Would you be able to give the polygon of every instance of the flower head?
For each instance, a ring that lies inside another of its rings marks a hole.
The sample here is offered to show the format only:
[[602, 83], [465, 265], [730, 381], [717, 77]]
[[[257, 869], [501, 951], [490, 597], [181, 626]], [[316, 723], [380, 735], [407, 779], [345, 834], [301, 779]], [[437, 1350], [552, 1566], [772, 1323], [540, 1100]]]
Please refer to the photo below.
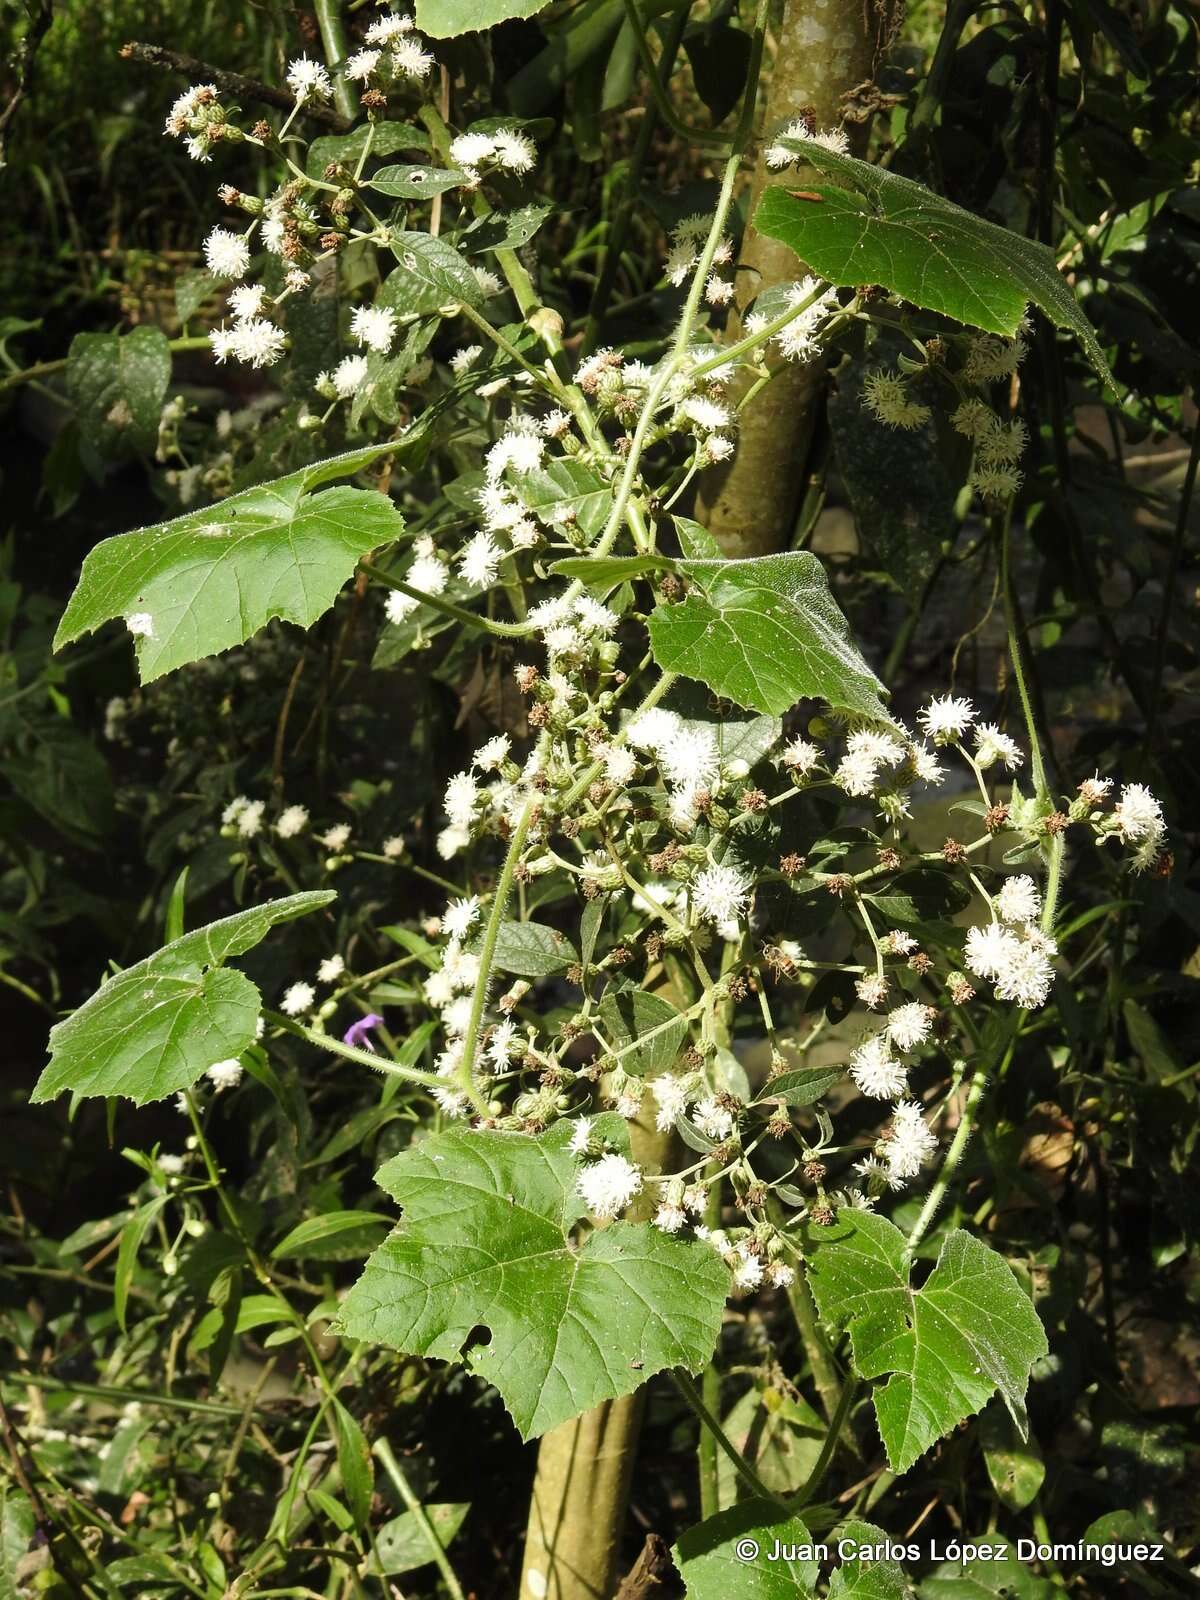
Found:
[[995, 908], [1003, 921], [1010, 924], [1035, 922], [1041, 914], [1042, 903], [1040, 892], [1033, 878], [1025, 873], [1006, 878], [994, 900]]
[[352, 336], [360, 343], [376, 353], [385, 354], [390, 348], [395, 338], [397, 315], [391, 307], [372, 306], [357, 306], [351, 313], [350, 329]]
[[752, 888], [751, 882], [737, 868], [719, 862], [704, 869], [697, 876], [692, 886], [692, 899], [696, 912], [703, 920], [719, 925], [735, 921], [745, 910]]
[[213, 1085], [217, 1092], [238, 1086], [243, 1076], [243, 1066], [238, 1058], [231, 1058], [214, 1064], [206, 1069], [205, 1076]]
[[311, 1010], [317, 996], [312, 985], [306, 982], [297, 982], [287, 989], [281, 1001], [281, 1008], [287, 1015], [297, 1016]]
[[216, 277], [239, 279], [243, 277], [250, 264], [250, 251], [245, 239], [240, 235], [220, 227], [214, 227], [204, 242], [204, 254], [208, 270]]
[[298, 102], [310, 100], [329, 100], [333, 94], [332, 85], [327, 71], [323, 64], [302, 56], [290, 62], [286, 77], [287, 83]]
[[582, 1169], [577, 1179], [576, 1187], [591, 1213], [600, 1218], [614, 1217], [622, 1212], [642, 1187], [642, 1175], [639, 1168], [622, 1155], [609, 1153]]
[[885, 1146], [885, 1158], [890, 1176], [894, 1178], [910, 1178], [918, 1175], [922, 1166], [937, 1149], [937, 1139], [924, 1120], [919, 1103], [901, 1101], [893, 1107], [892, 1135]]
[[850, 1060], [850, 1074], [860, 1091], [865, 1095], [875, 1098], [890, 1098], [905, 1091], [907, 1084], [906, 1068], [891, 1056], [886, 1035], [878, 1034], [866, 1040], [852, 1052]]

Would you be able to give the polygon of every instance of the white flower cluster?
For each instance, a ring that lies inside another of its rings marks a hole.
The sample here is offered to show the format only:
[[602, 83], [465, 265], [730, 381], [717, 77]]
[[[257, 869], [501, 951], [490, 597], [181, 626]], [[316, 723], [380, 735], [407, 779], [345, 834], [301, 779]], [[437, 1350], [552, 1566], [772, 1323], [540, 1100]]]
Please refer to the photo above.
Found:
[[[849, 140], [843, 128], [839, 127], [826, 130], [814, 130], [809, 122], [803, 119], [790, 122], [777, 134], [777, 141], [788, 140], [808, 140], [827, 150], [840, 155], [850, 155]], [[789, 149], [780, 141], [767, 146], [764, 157], [767, 166], [772, 170], [778, 171], [792, 165], [804, 162], [805, 157], [802, 153]]]
[[758, 306], [744, 319], [744, 333], [756, 336], [786, 311], [789, 318], [770, 340], [786, 359], [802, 362], [810, 361], [820, 353], [820, 335], [831, 313], [837, 309], [836, 291], [818, 279], [807, 275], [789, 286], [784, 292], [785, 305], [772, 316]]
[[425, 48], [425, 41], [414, 30], [413, 20], [406, 15], [385, 12], [368, 26], [364, 36], [365, 47], [349, 57], [344, 65], [344, 75], [351, 82], [363, 84], [409, 79], [420, 82], [428, 78], [435, 64], [434, 56]]
[[451, 162], [463, 171], [469, 184], [478, 185], [484, 168], [494, 168], [504, 172], [524, 174], [532, 170], [536, 164], [537, 152], [533, 141], [515, 127], [502, 127], [485, 131], [468, 131], [455, 137], [449, 147]]

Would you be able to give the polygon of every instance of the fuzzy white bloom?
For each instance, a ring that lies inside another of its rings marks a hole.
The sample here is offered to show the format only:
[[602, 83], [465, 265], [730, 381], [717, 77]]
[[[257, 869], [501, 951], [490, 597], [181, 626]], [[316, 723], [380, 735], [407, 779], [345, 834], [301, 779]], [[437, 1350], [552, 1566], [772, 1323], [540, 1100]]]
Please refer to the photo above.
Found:
[[576, 1187], [591, 1213], [600, 1218], [614, 1217], [622, 1212], [642, 1187], [642, 1175], [640, 1169], [623, 1156], [609, 1153], [584, 1168], [578, 1176]]
[[850, 1073], [861, 1093], [874, 1098], [891, 1098], [904, 1092], [907, 1086], [906, 1068], [891, 1056], [886, 1035], [879, 1034], [865, 1040], [852, 1052], [850, 1060]]
[[221, 819], [223, 825], [227, 825], [236, 821], [241, 814], [251, 803], [247, 796], [239, 795], [229, 802], [222, 812]]
[[1113, 810], [1113, 820], [1119, 838], [1125, 843], [1138, 843], [1151, 838], [1156, 846], [1165, 833], [1165, 824], [1160, 803], [1146, 786], [1139, 784], [1126, 784], [1122, 788], [1118, 801]]
[[907, 955], [913, 952], [917, 947], [918, 942], [914, 936], [906, 932], [893, 930], [883, 936], [880, 942], [882, 948], [886, 954], [897, 955]]
[[736, 1290], [748, 1291], [759, 1286], [763, 1280], [764, 1270], [761, 1260], [749, 1251], [744, 1243], [738, 1243], [731, 1264], [734, 1269], [733, 1283]]
[[511, 744], [509, 735], [501, 733], [486, 741], [475, 754], [474, 765], [484, 772], [498, 770], [508, 756]]
[[[826, 130], [813, 131], [805, 120], [799, 119], [791, 122], [783, 128], [778, 136], [780, 140], [810, 140], [835, 153], [846, 155], [850, 153], [849, 140], [843, 128], [839, 127]], [[773, 170], [780, 170], [805, 159], [801, 153], [787, 149], [780, 143], [772, 143], [765, 153], [766, 164]]]
[[574, 610], [580, 624], [587, 632], [596, 632], [607, 635], [614, 631], [619, 621], [618, 616], [610, 609], [588, 595], [583, 595], [576, 600]]
[[265, 807], [264, 801], [251, 801], [241, 808], [236, 819], [237, 832], [241, 837], [248, 838], [256, 836], [262, 829]]
[[850, 796], [867, 796], [874, 792], [880, 777], [878, 760], [866, 750], [860, 749], [847, 752], [833, 773], [833, 781]]
[[250, 251], [246, 241], [241, 235], [220, 227], [213, 227], [203, 245], [206, 264], [212, 276], [237, 280], [243, 277], [250, 264]]
[[482, 346], [477, 344], [461, 347], [450, 359], [449, 365], [456, 375], [461, 375], [474, 365], [483, 352]]
[[[229, 308], [236, 321], [246, 321], [260, 315], [266, 295], [265, 288], [260, 284], [240, 284], [231, 291], [229, 298]], [[231, 431], [232, 420], [231, 416], [225, 434]]]
[[888, 988], [888, 980], [883, 974], [873, 973], [855, 981], [855, 989], [858, 997], [869, 1009], [876, 1009], [884, 1003]]
[[469, 828], [473, 820], [479, 797], [479, 790], [475, 778], [467, 771], [456, 774], [449, 780], [445, 795], [445, 809], [450, 822], [458, 828]]
[[127, 629], [133, 637], [154, 638], [154, 624], [152, 615], [148, 613], [133, 613], [125, 618]]
[[888, 1032], [893, 1043], [901, 1050], [911, 1050], [929, 1038], [933, 1017], [931, 1008], [919, 1002], [912, 1002], [896, 1008], [889, 1012], [887, 1020]]
[[707, 867], [698, 874], [692, 886], [691, 897], [697, 914], [704, 920], [717, 925], [732, 921], [744, 913], [752, 887], [751, 881], [736, 868], [722, 862]]
[[474, 169], [491, 157], [495, 148], [494, 138], [488, 134], [477, 132], [468, 132], [454, 137], [449, 146], [449, 153], [452, 162], [455, 166], [469, 170]]
[[628, 742], [640, 750], [655, 753], [679, 730], [679, 719], [674, 713], [660, 707], [655, 707], [641, 713], [630, 722], [627, 731]]
[[567, 1148], [570, 1152], [576, 1155], [586, 1154], [591, 1138], [591, 1119], [587, 1117], [580, 1117], [574, 1122]]
[[237, 1087], [243, 1076], [243, 1066], [237, 1058], [230, 1058], [214, 1064], [206, 1069], [205, 1076], [213, 1085], [217, 1092]]
[[406, 843], [402, 835], [392, 835], [383, 842], [382, 849], [383, 855], [390, 860], [400, 859], [404, 855], [406, 848]]
[[497, 275], [486, 268], [477, 265], [472, 267], [472, 272], [480, 290], [485, 298], [491, 298], [500, 292], [504, 286], [501, 280]]
[[157, 1164], [164, 1173], [169, 1176], [176, 1176], [182, 1173], [184, 1166], [184, 1157], [178, 1154], [162, 1153], [156, 1157]]
[[983, 723], [975, 730], [976, 761], [982, 770], [999, 761], [1010, 771], [1022, 765], [1023, 756], [1015, 741], [993, 724]]
[[686, 1212], [679, 1206], [664, 1201], [658, 1208], [653, 1219], [653, 1225], [660, 1230], [668, 1234], [677, 1234], [687, 1222]]
[[479, 530], [459, 554], [459, 571], [464, 581], [474, 588], [487, 588], [495, 581], [503, 552], [487, 530]]
[[290, 986], [286, 991], [281, 1002], [281, 1008], [287, 1015], [298, 1016], [312, 1009], [316, 998], [315, 990], [311, 984], [301, 981]]
[[703, 725], [690, 727], [677, 722], [670, 732], [659, 743], [658, 752], [659, 765], [665, 777], [671, 782], [692, 789], [714, 783], [720, 775], [720, 758], [716, 735], [710, 727]]
[[327, 100], [332, 97], [332, 85], [327, 71], [323, 64], [302, 56], [290, 62], [286, 77], [287, 83], [299, 103], [310, 99]]
[[915, 775], [925, 783], [936, 785], [941, 784], [946, 776], [946, 770], [926, 746], [921, 745], [912, 747], [910, 755]]
[[893, 1107], [892, 1136], [885, 1146], [885, 1158], [890, 1174], [898, 1178], [910, 1178], [918, 1175], [923, 1165], [937, 1150], [937, 1139], [924, 1120], [919, 1103], [901, 1101]]
[[716, 402], [700, 396], [693, 396], [684, 401], [679, 412], [698, 429], [703, 432], [719, 431], [728, 427], [731, 419], [728, 408]]
[[325, 983], [334, 983], [345, 973], [345, 960], [339, 953], [322, 960], [318, 966], [317, 975], [318, 982]]
[[947, 695], [933, 699], [918, 714], [918, 721], [927, 737], [937, 746], [959, 741], [965, 736], [977, 714], [971, 700]]
[[364, 37], [369, 45], [392, 45], [413, 29], [413, 23], [411, 18], [386, 12], [367, 27]]
[[1047, 949], [1036, 935], [1037, 929], [1027, 930], [1025, 939], [1015, 940], [1007, 961], [998, 974], [995, 983], [995, 994], [998, 999], [1012, 1001], [1027, 1009], [1037, 1009], [1046, 1002], [1053, 984], [1054, 973]]
[[1042, 905], [1041, 894], [1033, 878], [1026, 874], [1007, 877], [994, 899], [995, 908], [1003, 922], [1012, 923], [1035, 923], [1041, 914]]
[[782, 762], [801, 776], [805, 776], [817, 766], [823, 757], [819, 747], [798, 736], [786, 746], [782, 754]]
[[1017, 942], [1016, 936], [998, 922], [994, 921], [986, 925], [972, 927], [968, 931], [965, 942], [964, 959], [969, 970], [978, 976], [994, 980], [1010, 961]]
[[468, 829], [454, 824], [438, 832], [436, 840], [436, 847], [441, 860], [449, 861], [470, 843], [470, 833]]
[[442, 918], [442, 925], [444, 933], [453, 940], [462, 940], [478, 919], [481, 903], [476, 895], [452, 900]]
[[357, 342], [378, 353], [385, 354], [390, 348], [396, 335], [397, 313], [389, 307], [369, 306], [364, 305], [352, 309], [350, 324], [351, 333]]
[[725, 435], [719, 434], [710, 434], [704, 441], [702, 449], [703, 456], [711, 463], [719, 462], [729, 458], [733, 454], [734, 448], [733, 441]]
[[367, 379], [369, 370], [367, 358], [361, 354], [344, 357], [333, 370], [331, 378], [338, 399], [352, 399]]
[[276, 821], [275, 830], [281, 838], [291, 838], [301, 833], [308, 823], [309, 815], [307, 808], [298, 803], [285, 808]]
[[632, 780], [637, 770], [637, 763], [633, 753], [623, 746], [613, 746], [608, 749], [604, 757], [604, 775], [607, 782], [621, 788]]
[[685, 1111], [688, 1097], [687, 1081], [667, 1073], [651, 1080], [650, 1089], [657, 1103], [656, 1128], [663, 1133], [675, 1125], [675, 1119]]
[[367, 80], [375, 70], [381, 58], [381, 51], [364, 48], [351, 56], [345, 62], [344, 73], [347, 80], [354, 82], [361, 82]]
[[286, 344], [286, 336], [282, 330], [266, 318], [255, 317], [236, 324], [230, 332], [229, 345], [230, 351], [236, 359], [257, 368], [273, 365], [280, 359]]
[[735, 1119], [732, 1113], [714, 1097], [707, 1097], [696, 1104], [693, 1113], [693, 1120], [701, 1132], [710, 1139], [719, 1142], [729, 1137], [735, 1127]]
[[[826, 317], [836, 304], [836, 299], [832, 290], [812, 276], [807, 276], [791, 286], [788, 292], [789, 305], [795, 308], [803, 307], [774, 337], [775, 344], [786, 358], [801, 361], [808, 361], [819, 352], [820, 347], [817, 334]], [[746, 332], [752, 331], [747, 320]]]
[[393, 68], [400, 75], [418, 79], [422, 79], [428, 76], [435, 63], [434, 58], [431, 53], [425, 50], [415, 38], [402, 38], [392, 45], [391, 60]]
[[521, 173], [531, 170], [536, 162], [536, 147], [528, 137], [516, 128], [497, 129], [493, 137], [493, 154], [497, 165], [504, 170]]
[[517, 425], [510, 428], [487, 453], [485, 460], [485, 473], [490, 482], [496, 482], [506, 470], [511, 469], [522, 474], [536, 470], [540, 465], [545, 451], [545, 442], [543, 437], [526, 425]]

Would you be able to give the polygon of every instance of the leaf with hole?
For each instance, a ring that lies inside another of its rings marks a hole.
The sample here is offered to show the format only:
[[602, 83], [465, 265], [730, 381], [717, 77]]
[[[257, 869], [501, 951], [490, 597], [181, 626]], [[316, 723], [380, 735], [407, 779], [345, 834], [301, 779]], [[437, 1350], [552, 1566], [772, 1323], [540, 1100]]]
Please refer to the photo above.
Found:
[[[406, 1511], [386, 1522], [374, 1533], [374, 1551], [367, 1565], [368, 1573], [395, 1576], [418, 1569], [435, 1559], [424, 1523], [414, 1511]], [[422, 1508], [442, 1548], [446, 1549], [457, 1535], [470, 1509], [470, 1503], [431, 1503]]]
[[822, 699], [834, 707], [880, 722], [889, 720], [882, 703], [883, 688], [853, 643], [847, 623], [831, 594], [822, 562], [806, 551], [739, 560], [682, 560], [676, 569], [688, 580], [689, 592], [683, 600], [658, 604], [647, 623], [654, 658], [662, 668], [700, 681], [738, 705], [766, 713], [781, 714], [803, 697]]
[[253, 1042], [261, 1006], [260, 992], [242, 973], [223, 964], [259, 944], [272, 927], [323, 907], [336, 898], [332, 891], [309, 891], [249, 908], [186, 935], [108, 980], [88, 1001], [49, 1033], [51, 1058], [30, 1096], [34, 1103], [52, 1100], [65, 1089], [82, 1096], [124, 1096], [141, 1106], [192, 1086], [213, 1063], [238, 1056]]
[[784, 186], [772, 184], [764, 193], [754, 220], [756, 230], [790, 247], [813, 271], [837, 287], [877, 284], [920, 307], [990, 332], [1011, 337], [1017, 333], [1029, 302], [1033, 301], [1056, 326], [1073, 332], [1099, 376], [1111, 387], [1112, 375], [1094, 332], [1049, 248], [973, 215], [921, 185], [885, 169], [827, 149], [807, 138], [779, 140], [808, 165], [847, 184], [847, 188], [808, 184], [821, 203], [795, 199]]
[[1049, 1349], [1041, 1321], [1004, 1258], [960, 1229], [945, 1236], [934, 1270], [919, 1290], [911, 1287], [903, 1233], [890, 1222], [873, 1214], [843, 1209], [832, 1228], [811, 1231], [806, 1246], [810, 1285], [823, 1319], [849, 1330], [855, 1369], [865, 1379], [888, 1377], [872, 1394], [877, 1420], [892, 1472], [902, 1473], [967, 1417], [977, 1414], [998, 1391], [1023, 1439], [1028, 1434], [1024, 1400], [1032, 1367]]
[[53, 641], [57, 650], [113, 619], [145, 618], [135, 642], [139, 674], [145, 684], [179, 667], [241, 644], [275, 617], [308, 628], [330, 607], [362, 556], [402, 535], [404, 522], [389, 498], [375, 491], [342, 487], [312, 492], [329, 480], [348, 476], [397, 447], [385, 443], [349, 452], [232, 496], [215, 505], [160, 524], [108, 538], [90, 551]]
[[468, 175], [457, 168], [440, 169], [422, 165], [394, 165], [380, 168], [366, 183], [366, 187], [393, 198], [422, 198], [435, 196], [468, 183]]
[[[346, 1336], [437, 1359], [465, 1361], [472, 1371], [495, 1385], [523, 1438], [532, 1438], [606, 1400], [632, 1392], [654, 1373], [675, 1365], [695, 1371], [711, 1357], [728, 1289], [728, 1270], [709, 1246], [666, 1236], [648, 1224], [619, 1221], [591, 1232], [577, 1246], [570, 1233], [585, 1209], [575, 1187], [580, 1165], [566, 1147], [572, 1126], [564, 1122], [539, 1138], [492, 1130], [454, 1130], [429, 1136], [384, 1165], [376, 1180], [402, 1206], [402, 1222], [372, 1257], [341, 1307], [340, 1325]], [[487, 1341], [471, 1337], [483, 1327]]]

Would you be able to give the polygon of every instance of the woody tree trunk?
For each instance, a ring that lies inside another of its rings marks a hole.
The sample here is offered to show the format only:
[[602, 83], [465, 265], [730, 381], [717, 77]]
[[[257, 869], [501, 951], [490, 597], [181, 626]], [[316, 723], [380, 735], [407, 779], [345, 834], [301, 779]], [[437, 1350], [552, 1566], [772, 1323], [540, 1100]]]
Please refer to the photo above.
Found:
[[[776, 375], [741, 412], [737, 452], [727, 468], [708, 472], [697, 514], [731, 557], [753, 557], [787, 547], [806, 479], [809, 452], [825, 375], [821, 361], [803, 365], [781, 362]], [[896, 16], [892, 0], [786, 0], [766, 105], [764, 128], [769, 137], [790, 121], [809, 117], [821, 129], [842, 126], [848, 96], [859, 89], [862, 103]], [[730, 340], [740, 335], [740, 313], [764, 289], [796, 279], [806, 270], [788, 248], [747, 228], [739, 263], [736, 304], [739, 314], [731, 319]], [[803, 183], [804, 168], [772, 175], [760, 153], [752, 184], [748, 216], [752, 217], [768, 182]]]

